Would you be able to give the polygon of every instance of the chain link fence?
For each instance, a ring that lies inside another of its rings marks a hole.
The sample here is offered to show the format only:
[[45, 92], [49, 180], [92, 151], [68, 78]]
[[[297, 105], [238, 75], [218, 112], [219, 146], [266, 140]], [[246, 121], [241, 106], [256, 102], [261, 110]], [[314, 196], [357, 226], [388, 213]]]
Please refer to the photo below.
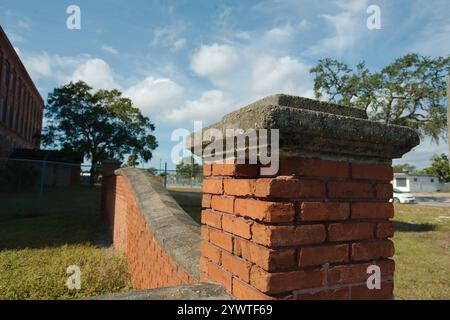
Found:
[[[90, 186], [90, 173], [92, 166], [76, 163], [26, 159], [14, 158], [0, 158], [0, 213], [17, 214], [31, 215], [41, 213], [45, 206], [46, 196], [56, 190], [59, 192], [67, 188], [81, 188]], [[100, 183], [100, 177], [101, 167], [95, 165], [94, 184], [97, 185]]]
[[195, 173], [190, 173], [180, 172], [176, 170], [162, 169], [161, 170], [155, 169], [143, 169], [148, 171], [154, 175], [160, 178], [162, 183], [164, 184], [166, 188], [171, 188], [173, 189], [180, 188], [202, 189], [203, 176], [201, 172]]

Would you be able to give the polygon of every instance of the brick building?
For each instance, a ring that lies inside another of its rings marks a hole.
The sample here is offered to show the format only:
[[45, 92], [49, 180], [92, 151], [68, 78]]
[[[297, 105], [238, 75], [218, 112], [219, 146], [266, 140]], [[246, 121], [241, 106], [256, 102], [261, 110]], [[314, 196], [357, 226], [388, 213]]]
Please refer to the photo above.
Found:
[[41, 131], [42, 125], [44, 102], [26, 69], [17, 54], [0, 25], [0, 158], [9, 156], [15, 148], [32, 149], [39, 148], [40, 142], [39, 136]]

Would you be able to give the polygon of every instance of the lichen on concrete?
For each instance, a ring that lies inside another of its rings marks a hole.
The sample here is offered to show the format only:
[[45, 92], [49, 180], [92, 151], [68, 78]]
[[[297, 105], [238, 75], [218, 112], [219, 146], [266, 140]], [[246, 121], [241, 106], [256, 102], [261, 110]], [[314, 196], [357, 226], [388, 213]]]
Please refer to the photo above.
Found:
[[[225, 138], [227, 129], [241, 129], [245, 130], [254, 129], [278, 129], [280, 156], [301, 156], [350, 161], [391, 163], [392, 159], [399, 158], [404, 154], [420, 143], [419, 135], [410, 128], [393, 125], [388, 125], [368, 120], [367, 116], [363, 110], [326, 103], [304, 98], [285, 95], [275, 95], [258, 101], [227, 115], [220, 121], [205, 129], [213, 128], [220, 130]], [[194, 133], [187, 142], [187, 147], [195, 152], [206, 147], [213, 140], [203, 140], [200, 147], [195, 148], [199, 142], [193, 139]], [[254, 146], [246, 146], [247, 150]]]

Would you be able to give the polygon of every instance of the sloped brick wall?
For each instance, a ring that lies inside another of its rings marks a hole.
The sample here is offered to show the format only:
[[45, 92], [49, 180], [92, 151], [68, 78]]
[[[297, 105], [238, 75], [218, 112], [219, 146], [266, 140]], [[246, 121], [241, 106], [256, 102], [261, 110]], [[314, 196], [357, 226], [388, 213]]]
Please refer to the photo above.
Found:
[[[394, 228], [389, 219], [393, 217], [393, 206], [388, 202], [392, 195], [392, 167], [379, 164], [368, 164], [297, 158], [281, 158], [279, 176], [260, 178], [258, 165], [204, 164], [204, 173], [202, 225], [201, 262], [201, 279], [221, 283], [236, 297], [242, 299], [390, 299], [393, 294], [394, 261], [388, 258], [394, 254], [394, 245], [388, 238], [393, 236]], [[381, 270], [381, 290], [369, 290], [365, 282], [369, 276], [366, 269], [370, 265], [378, 265]]]
[[[116, 174], [104, 175], [103, 180], [103, 188], [102, 215], [109, 228], [113, 243], [114, 249], [122, 251], [125, 255], [129, 273], [136, 289], [149, 289], [196, 283], [195, 275], [187, 272], [182, 264], [174, 260], [175, 253], [162, 246], [152, 232], [145, 218], [147, 207], [139, 203], [145, 200], [135, 192], [140, 186], [133, 180], [136, 176], [143, 175], [145, 179], [151, 179], [148, 174], [135, 169], [128, 170], [118, 170]], [[173, 209], [167, 208], [166, 214], [170, 215]], [[155, 190], [146, 190], [155, 196]], [[175, 232], [172, 237], [178, 237]], [[155, 207], [159, 204], [154, 201]], [[192, 253], [195, 257], [195, 249]], [[161, 210], [160, 207], [154, 210]], [[146, 184], [151, 187], [150, 183]]]

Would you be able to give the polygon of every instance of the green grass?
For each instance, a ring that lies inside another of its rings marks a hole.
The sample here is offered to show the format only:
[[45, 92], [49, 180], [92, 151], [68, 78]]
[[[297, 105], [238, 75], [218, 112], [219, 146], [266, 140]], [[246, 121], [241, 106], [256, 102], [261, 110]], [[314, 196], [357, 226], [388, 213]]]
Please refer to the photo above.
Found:
[[174, 198], [177, 202], [196, 222], [200, 224], [201, 218], [201, 213], [202, 189], [189, 189], [173, 188], [168, 191]]
[[[23, 193], [0, 193], [0, 299], [57, 299], [80, 298], [132, 289], [123, 257], [108, 248], [97, 245], [105, 242], [105, 232], [99, 217], [100, 189], [96, 188], [72, 188], [46, 190], [42, 205], [39, 210], [36, 192]], [[78, 265], [81, 270], [81, 290], [69, 290], [66, 286], [67, 277], [66, 270], [71, 265]]]
[[395, 295], [397, 299], [450, 299], [450, 208], [436, 207], [429, 207], [414, 205], [396, 205], [396, 233], [394, 239], [396, 250], [394, 258], [396, 262], [395, 285]]
[[[395, 205], [396, 213], [395, 217], [396, 231], [394, 239], [396, 250], [394, 258], [396, 262], [395, 285], [395, 299], [450, 299], [450, 208], [436, 207], [429, 207], [414, 205]], [[191, 215], [196, 221], [200, 222], [201, 202], [201, 193], [188, 190], [175, 189], [170, 192], [187, 213]]]

